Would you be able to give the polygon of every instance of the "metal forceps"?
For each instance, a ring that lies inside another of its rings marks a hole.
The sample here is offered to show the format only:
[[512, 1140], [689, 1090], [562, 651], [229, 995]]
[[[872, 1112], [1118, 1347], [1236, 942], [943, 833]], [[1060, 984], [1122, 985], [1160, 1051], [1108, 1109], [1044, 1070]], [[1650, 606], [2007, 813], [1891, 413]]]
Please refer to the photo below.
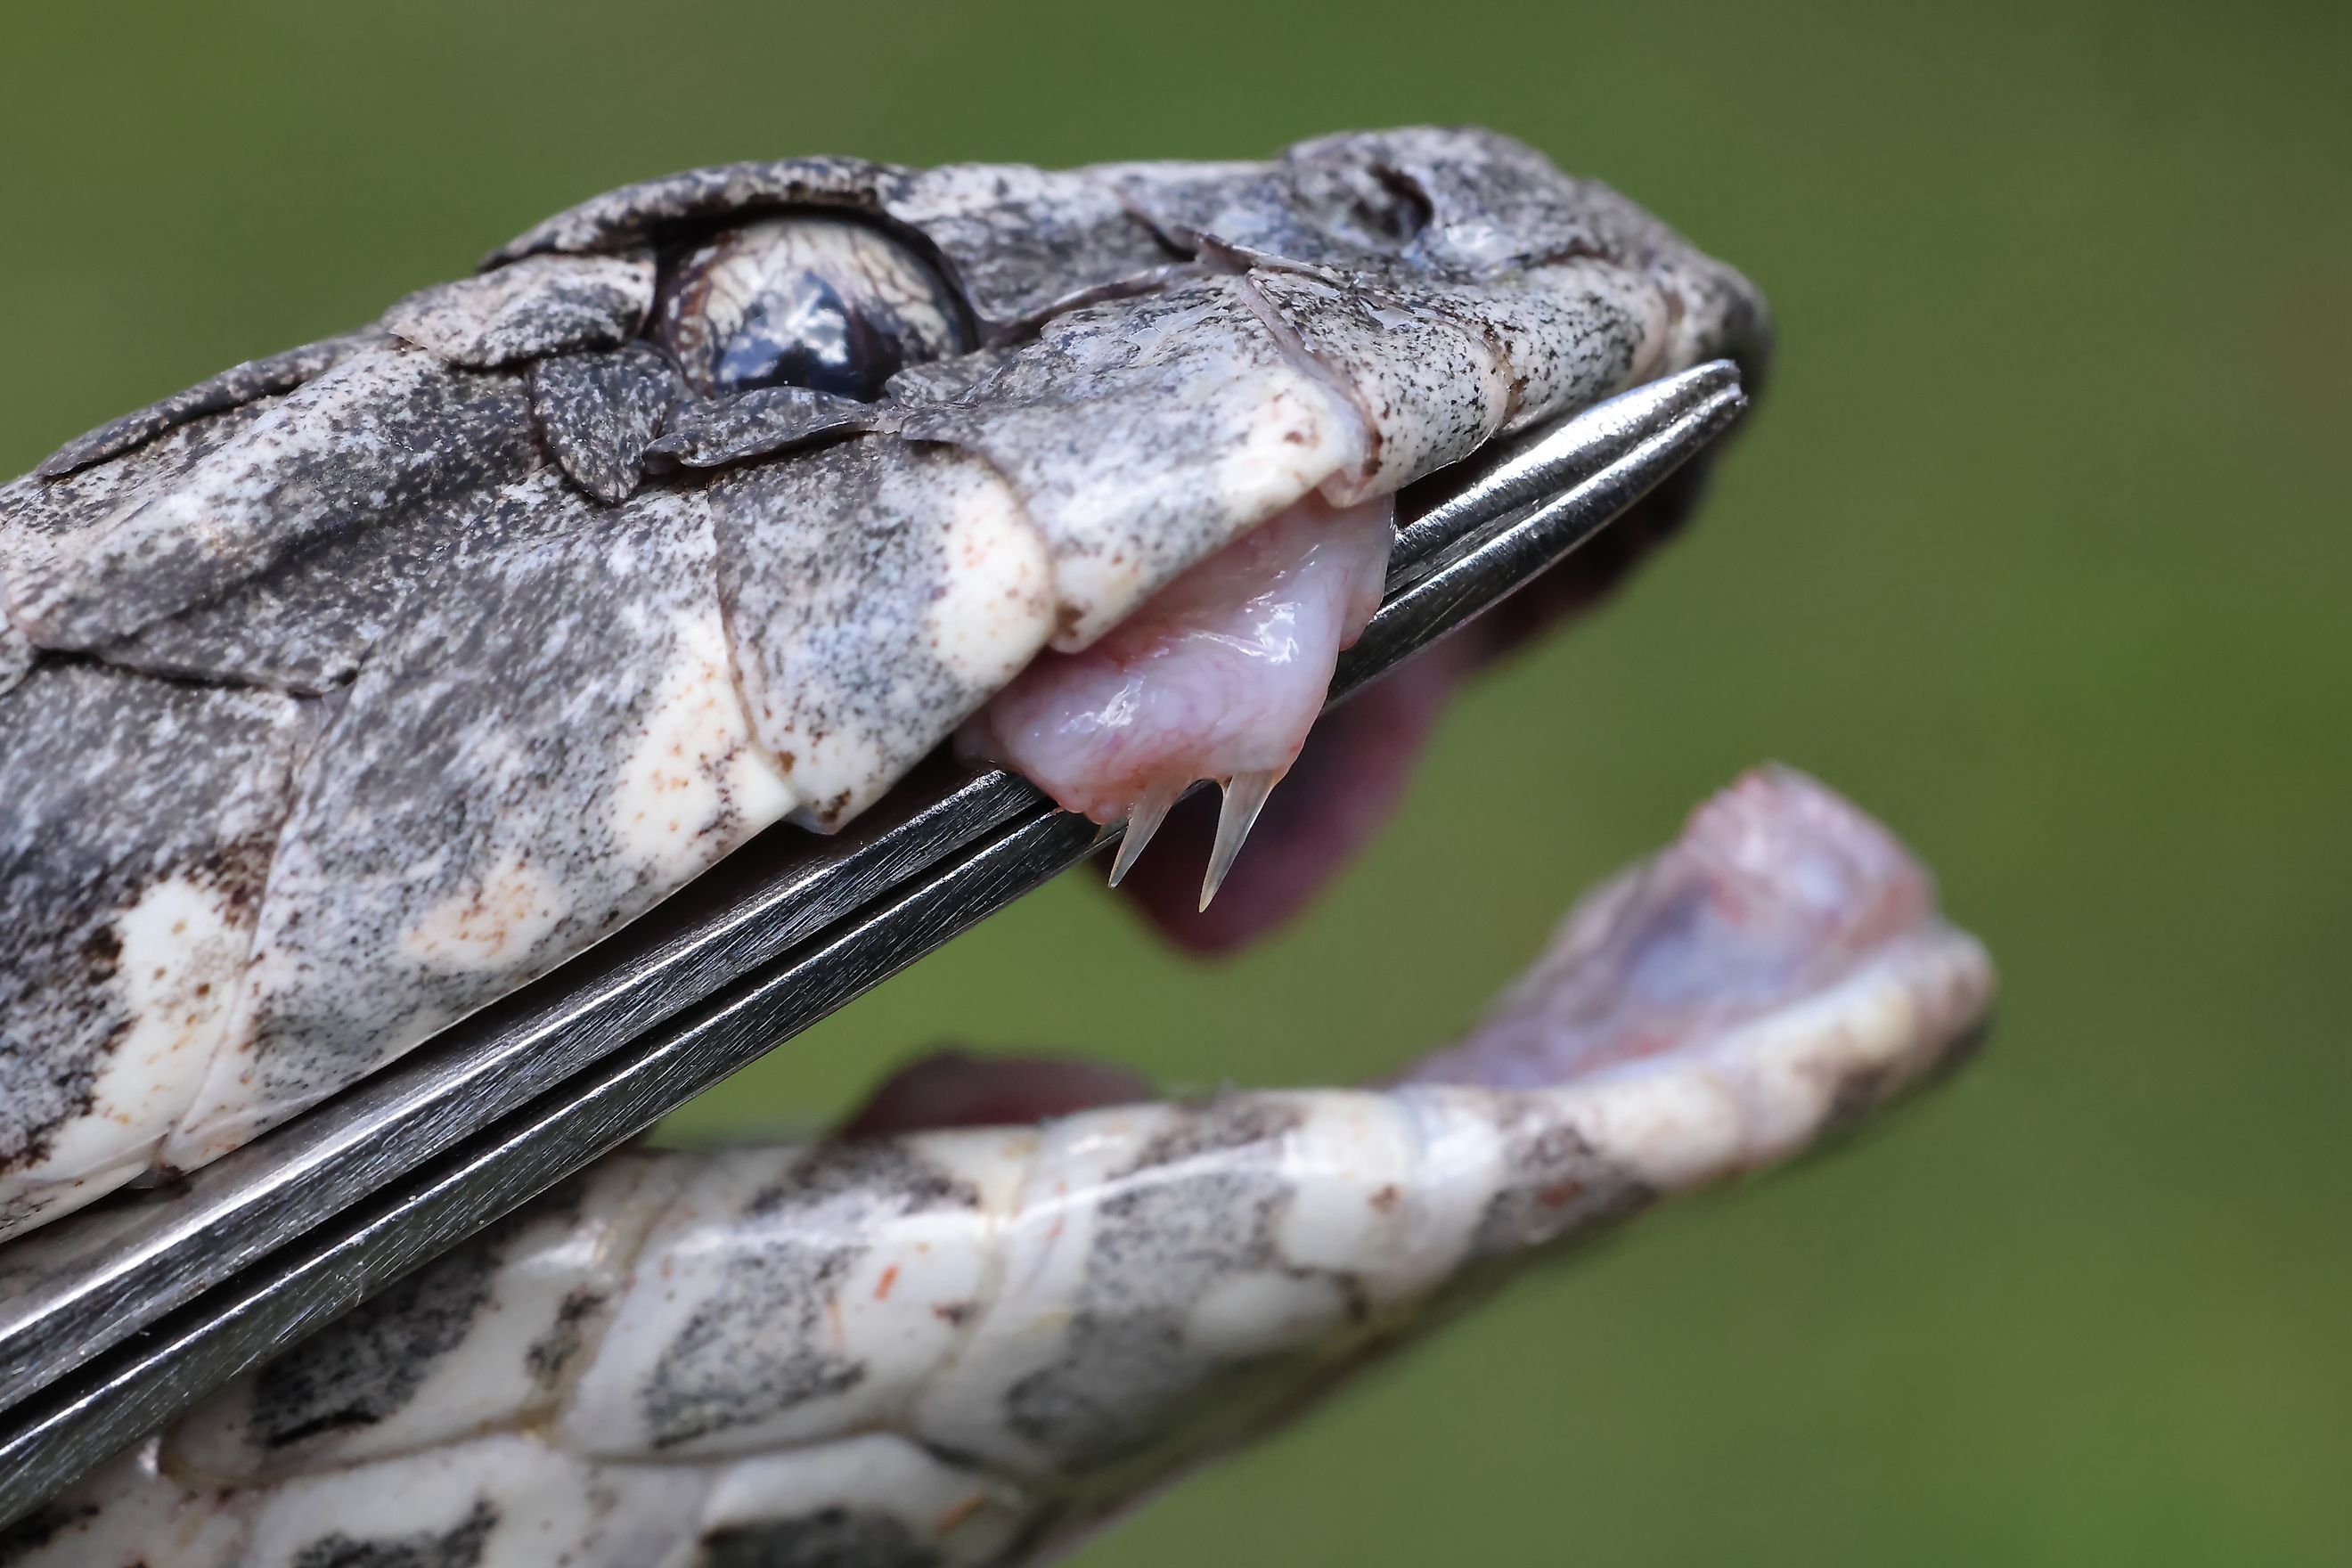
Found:
[[[1025, 780], [935, 761], [851, 829], [832, 839], [772, 829], [634, 925], [327, 1103], [169, 1187], [117, 1195], [0, 1248], [0, 1528], [216, 1387], [645, 1129], [674, 1108], [1118, 837], [1055, 807]], [[1506, 596], [1591, 537], [1730, 426], [1747, 405], [1737, 368], [1722, 360], [1661, 380], [1483, 453], [1406, 491], [1382, 606], [1339, 663], [1328, 700], [1335, 702]]]

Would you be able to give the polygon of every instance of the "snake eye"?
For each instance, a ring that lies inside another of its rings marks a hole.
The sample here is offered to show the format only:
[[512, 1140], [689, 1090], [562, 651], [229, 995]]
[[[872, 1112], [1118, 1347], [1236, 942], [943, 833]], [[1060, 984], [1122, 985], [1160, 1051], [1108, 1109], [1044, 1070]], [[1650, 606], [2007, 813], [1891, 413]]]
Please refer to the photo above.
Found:
[[902, 242], [867, 225], [832, 216], [793, 216], [736, 227], [689, 247], [667, 265], [656, 309], [655, 331], [694, 388], [707, 397], [789, 384], [873, 402], [891, 375], [907, 365], [965, 352], [962, 306], [936, 269]]

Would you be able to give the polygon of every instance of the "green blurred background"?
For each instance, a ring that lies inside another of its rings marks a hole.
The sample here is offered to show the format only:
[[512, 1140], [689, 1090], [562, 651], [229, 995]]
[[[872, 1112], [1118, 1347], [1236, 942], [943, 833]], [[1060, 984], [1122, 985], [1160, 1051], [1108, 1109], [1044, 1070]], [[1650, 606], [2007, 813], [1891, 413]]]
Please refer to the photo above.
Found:
[[1700, 795], [1766, 756], [1814, 769], [1906, 832], [2003, 963], [2005, 1007], [1994, 1051], [1952, 1089], [1853, 1150], [1757, 1189], [1655, 1218], [1614, 1247], [1541, 1279], [1272, 1446], [1192, 1484], [1087, 1551], [1085, 1563], [2257, 1563], [2352, 1562], [2352, 1070], [2351, 837], [2352, 542], [2347, 542], [2352, 7], [2031, 2], [1950, 9], [1657, 1], [1637, 5], [917, 5], [9, 6], [0, 39], [0, 310], [11, 349], [0, 401], [0, 473], [22, 470], [65, 437], [236, 360], [349, 326], [559, 205], [625, 180], [701, 162], [835, 150], [911, 162], [1256, 155], [1328, 128], [1424, 120], [1490, 122], [1621, 185], [1762, 282], [1781, 321], [1778, 378], [1696, 529], [1607, 615], [1478, 688], [1454, 710], [1396, 829], [1306, 922], [1240, 961], [1205, 967], [1163, 952], [1094, 888], [1068, 879], [919, 966], [688, 1111], [698, 1130], [842, 1106], [898, 1056], [936, 1042], [1086, 1047], [1182, 1083], [1344, 1080], [1444, 1038], [1521, 963], [1576, 888], [1664, 838]]

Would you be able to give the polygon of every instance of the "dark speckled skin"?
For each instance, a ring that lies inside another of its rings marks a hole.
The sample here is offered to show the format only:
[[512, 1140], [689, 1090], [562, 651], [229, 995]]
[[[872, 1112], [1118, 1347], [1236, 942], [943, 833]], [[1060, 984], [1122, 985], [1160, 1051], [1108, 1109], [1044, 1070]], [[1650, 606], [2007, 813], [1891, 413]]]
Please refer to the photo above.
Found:
[[[310, 697], [346, 689], [363, 663], [400, 623], [404, 608], [443, 572], [453, 555], [503, 528], [507, 516], [489, 492], [471, 487], [441, 500], [422, 500], [371, 529], [331, 532], [297, 549], [234, 589], [155, 622], [100, 650], [108, 664], [164, 676], [273, 689]], [[525, 472], [535, 465], [536, 456], [517, 440], [508, 454]]]
[[1738, 273], [1703, 257], [1642, 208], [1597, 181], [1561, 177], [1539, 153], [1508, 138], [1426, 127], [1336, 135], [1298, 144], [1272, 165], [1219, 165], [1191, 177], [1182, 165], [1143, 165], [1121, 185], [1132, 206], [1181, 246], [1209, 237], [1249, 254], [1391, 279], [1431, 278], [1448, 285], [1491, 279], [1577, 258], [1618, 263], [1659, 280], [1675, 303], [1680, 330], [1759, 371], [1769, 351], [1771, 326], [1761, 298]]
[[204, 416], [293, 390], [355, 353], [380, 344], [383, 335], [380, 329], [369, 328], [243, 363], [67, 443], [35, 470], [43, 479], [55, 479], [128, 452], [163, 433]]
[[751, 161], [685, 171], [608, 192], [549, 218], [483, 258], [483, 270], [493, 270], [538, 254], [613, 252], [670, 234], [696, 219], [727, 217], [798, 206], [876, 210], [874, 190], [888, 166], [854, 158], [816, 156], [778, 161]]
[[252, 1384], [251, 1439], [264, 1450], [278, 1450], [326, 1434], [374, 1424], [409, 1403], [433, 1363], [463, 1342], [490, 1299], [490, 1277], [500, 1260], [495, 1236], [458, 1250], [398, 1282], [320, 1332], [265, 1365]]
[[0, 1183], [0, 1219], [11, 1203], [38, 1204], [42, 1173], [145, 1165], [171, 1117], [141, 1082], [109, 1074], [120, 1052], [164, 1052], [145, 1080], [208, 1058], [224, 1003], [241, 972], [310, 718], [300, 704], [277, 694], [172, 685], [92, 665], [45, 665], [0, 700], [0, 1173], [26, 1173], [30, 1182]]
[[[735, 637], [738, 671], [756, 731], [820, 824], [837, 826], [872, 802], [880, 782], [901, 774], [1030, 660], [1054, 628], [1051, 565], [1012, 491], [987, 464], [952, 447], [877, 438], [837, 445], [799, 462], [728, 474], [708, 491], [717, 527], [720, 596]], [[951, 615], [940, 616], [942, 584], [952, 584]]]
[[[4, 694], [16, 685], [32, 668], [36, 657], [36, 651], [27, 637], [10, 622], [0, 620], [0, 694]], [[5, 594], [5, 579], [0, 577], [0, 594]]]
[[485, 370], [555, 353], [616, 347], [634, 336], [652, 306], [656, 270], [649, 254], [615, 257], [533, 257], [497, 271], [426, 289], [402, 300], [384, 314], [383, 329], [457, 365]]
[[836, 395], [793, 385], [756, 389], [730, 399], [679, 410], [664, 434], [645, 450], [649, 464], [658, 468], [714, 468], [792, 451], [832, 437], [894, 427], [897, 410], [861, 403]]
[[407, 1534], [359, 1538], [334, 1531], [298, 1549], [290, 1568], [474, 1568], [482, 1562], [485, 1547], [499, 1521], [499, 1510], [486, 1500], [476, 1506], [457, 1526], [446, 1531], [421, 1531]]
[[856, 1513], [833, 1507], [790, 1519], [720, 1528], [704, 1536], [694, 1562], [698, 1568], [933, 1568], [945, 1561], [937, 1551], [921, 1543], [903, 1521], [887, 1515]]
[[1626, 1218], [1656, 1199], [1658, 1191], [1601, 1150], [1572, 1124], [1518, 1107], [1504, 1117], [1499, 1131], [1505, 1144], [1504, 1163], [1511, 1177], [1489, 1200], [1472, 1238], [1471, 1254], [1477, 1258], [1510, 1257]]
[[[828, 830], [851, 817], [992, 694], [1039, 645], [1083, 648], [1181, 570], [1312, 492], [1342, 499], [1389, 490], [1495, 436], [1719, 352], [1758, 362], [1769, 333], [1755, 290], [1623, 199], [1488, 132], [1423, 130], [1326, 137], [1265, 163], [906, 169], [840, 157], [736, 164], [657, 179], [583, 203], [495, 253], [480, 273], [398, 300], [377, 327], [243, 365], [79, 439], [0, 496], [0, 774], [69, 773], [54, 738], [188, 709], [168, 739], [119, 741], [141, 763], [80, 780], [91, 805], [23, 853], [49, 860], [11, 887], [26, 932], [110, 928], [172, 873], [140, 860], [129, 816], [167, 754], [194, 838], [233, 837], [255, 860], [237, 919], [258, 936], [183, 1053], [210, 1066], [137, 1082], [140, 1128], [170, 1122], [162, 1164], [200, 1164], [609, 933], [780, 815]], [[926, 350], [972, 351], [900, 370], [870, 405], [781, 388], [693, 398], [662, 345], [694, 339], [694, 321], [647, 323], [694, 247], [811, 207], [865, 222], [922, 265], [882, 269], [946, 280]], [[0, 1238], [140, 1173], [73, 1089], [117, 1065], [105, 1009], [68, 1027], [53, 999], [0, 1036]], [[266, 822], [239, 816], [248, 711], [320, 733]], [[0, 993], [84, 998], [89, 958], [24, 938], [0, 952]], [[105, 716], [68, 706], [99, 672], [119, 700]], [[126, 870], [102, 888], [68, 873], [113, 856]]]
[[1234, 1275], [1282, 1268], [1272, 1227], [1292, 1192], [1276, 1160], [1280, 1140], [1299, 1120], [1291, 1107], [1242, 1099], [1218, 1103], [1191, 1116], [1148, 1147], [1103, 1203], [1061, 1357], [1013, 1384], [1004, 1400], [1007, 1426], [1075, 1468], [1122, 1459], [1160, 1437], [1175, 1414], [1171, 1405], [1214, 1398], [1220, 1374], [1248, 1370], [1225, 1367], [1186, 1343], [1186, 1317], [1208, 1289]]
[[979, 1199], [971, 1187], [932, 1168], [909, 1150], [886, 1143], [837, 1145], [815, 1152], [780, 1185], [759, 1194], [740, 1215], [743, 1227], [770, 1234], [773, 1245], [739, 1256], [723, 1284], [704, 1300], [655, 1363], [642, 1391], [646, 1425], [656, 1449], [667, 1449], [761, 1420], [800, 1405], [843, 1393], [866, 1376], [866, 1367], [827, 1347], [825, 1329], [842, 1285], [862, 1247], [861, 1235], [877, 1216], [938, 1207], [974, 1208]]
[[452, 555], [406, 608], [337, 706], [298, 782], [299, 804], [283, 826], [238, 1021], [168, 1157], [191, 1165], [364, 1073], [637, 914], [775, 818], [782, 797], [739, 795], [746, 735], [710, 726], [710, 703], [730, 704], [710, 531], [693, 498], [648, 493], [622, 509], [602, 509], [546, 475], [499, 500], [466, 550]]
[[642, 478], [642, 459], [685, 390], [672, 363], [652, 344], [633, 343], [607, 351], [584, 351], [544, 357], [532, 364], [530, 376], [530, 409], [542, 441], [566, 474], [594, 499], [614, 505], [634, 494]]
[[284, 401], [279, 395], [262, 395], [225, 407], [187, 415], [159, 426], [153, 435], [106, 460], [51, 478], [36, 473], [0, 486], [0, 559], [18, 576], [61, 551], [79, 548], [81, 536], [95, 531], [119, 509], [173, 483], [204, 454], [242, 435]]
[[357, 354], [298, 389], [246, 430], [201, 457], [184, 474], [93, 528], [58, 542], [51, 552], [10, 577], [11, 613], [37, 644], [60, 649], [92, 650], [247, 582], [305, 543], [441, 500], [516, 473], [532, 462], [526, 403], [517, 378], [457, 370], [418, 350], [384, 349]]

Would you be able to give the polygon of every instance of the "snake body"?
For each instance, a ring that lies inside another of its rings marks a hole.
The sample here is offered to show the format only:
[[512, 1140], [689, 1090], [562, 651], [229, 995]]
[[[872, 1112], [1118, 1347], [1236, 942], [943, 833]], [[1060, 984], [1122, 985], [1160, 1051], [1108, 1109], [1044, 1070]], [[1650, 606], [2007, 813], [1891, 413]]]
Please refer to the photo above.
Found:
[[1927, 877], [1884, 829], [1810, 779], [1777, 769], [1751, 775], [1700, 809], [1676, 844], [1584, 900], [1539, 963], [1477, 1029], [1383, 1088], [1223, 1094], [1206, 1100], [1103, 1106], [1036, 1124], [902, 1131], [786, 1147], [618, 1153], [222, 1392], [169, 1431], [18, 1527], [6, 1568], [435, 1568], [1014, 1564], [1049, 1555], [1171, 1476], [1289, 1417], [1377, 1354], [1449, 1320], [1518, 1270], [1675, 1194], [1785, 1161], [1957, 1060], [1987, 1020], [1993, 984], [1983, 949], [1937, 914]]

